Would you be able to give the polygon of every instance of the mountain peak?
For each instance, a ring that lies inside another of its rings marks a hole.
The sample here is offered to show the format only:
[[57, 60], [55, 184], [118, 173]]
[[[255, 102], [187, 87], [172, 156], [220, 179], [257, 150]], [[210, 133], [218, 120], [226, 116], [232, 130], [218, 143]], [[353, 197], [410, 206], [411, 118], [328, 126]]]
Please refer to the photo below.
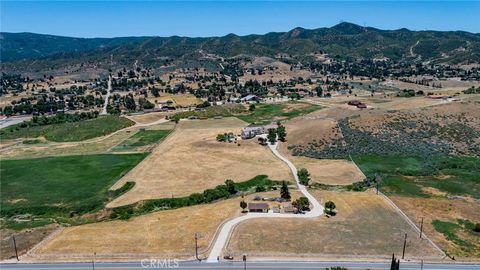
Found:
[[344, 34], [359, 34], [365, 32], [365, 28], [356, 24], [347, 22], [342, 22], [332, 27], [332, 29], [333, 29]]

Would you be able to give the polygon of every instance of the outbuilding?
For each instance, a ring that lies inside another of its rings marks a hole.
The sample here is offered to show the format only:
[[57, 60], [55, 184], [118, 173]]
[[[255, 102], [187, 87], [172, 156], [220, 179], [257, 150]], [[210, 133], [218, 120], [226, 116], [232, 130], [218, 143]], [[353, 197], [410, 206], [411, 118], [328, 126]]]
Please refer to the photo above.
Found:
[[267, 203], [248, 203], [248, 208], [249, 212], [256, 212], [267, 213], [269, 209], [269, 207]]

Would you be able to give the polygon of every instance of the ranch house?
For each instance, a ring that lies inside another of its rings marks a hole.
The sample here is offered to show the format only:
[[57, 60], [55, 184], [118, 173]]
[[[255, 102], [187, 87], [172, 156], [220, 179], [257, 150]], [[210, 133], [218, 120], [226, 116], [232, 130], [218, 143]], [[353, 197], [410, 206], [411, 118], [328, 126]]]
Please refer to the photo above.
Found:
[[251, 212], [256, 212], [267, 213], [269, 209], [269, 207], [267, 203], [248, 203], [248, 211]]

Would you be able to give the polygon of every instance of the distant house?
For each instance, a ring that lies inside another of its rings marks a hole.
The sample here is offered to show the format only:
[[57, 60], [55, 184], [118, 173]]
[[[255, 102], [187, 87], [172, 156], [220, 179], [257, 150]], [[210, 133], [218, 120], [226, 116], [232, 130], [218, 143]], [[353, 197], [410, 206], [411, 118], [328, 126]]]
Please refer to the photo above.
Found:
[[269, 125], [267, 126], [256, 126], [246, 127], [242, 130], [241, 134], [241, 138], [244, 139], [249, 139], [254, 137], [258, 135], [266, 134], [270, 128], [275, 128], [277, 127], [273, 125]]
[[256, 101], [260, 99], [258, 96], [251, 94], [249, 95], [248, 95], [240, 99], [243, 102]]
[[446, 100], [450, 98], [452, 98], [452, 96], [448, 95], [436, 94], [438, 95], [428, 95], [427, 98], [434, 99], [441, 99]]
[[349, 100], [348, 105], [355, 106], [358, 108], [362, 109], [367, 108], [366, 104], [363, 103], [357, 100], [352, 100], [354, 101], [350, 101]]
[[355, 100], [351, 100], [353, 101], [349, 101], [348, 104], [348, 105], [355, 106], [356, 106], [363, 103], [359, 102], [361, 101]]
[[267, 203], [248, 203], [248, 211], [251, 212], [256, 212], [267, 213], [269, 209], [269, 207]]

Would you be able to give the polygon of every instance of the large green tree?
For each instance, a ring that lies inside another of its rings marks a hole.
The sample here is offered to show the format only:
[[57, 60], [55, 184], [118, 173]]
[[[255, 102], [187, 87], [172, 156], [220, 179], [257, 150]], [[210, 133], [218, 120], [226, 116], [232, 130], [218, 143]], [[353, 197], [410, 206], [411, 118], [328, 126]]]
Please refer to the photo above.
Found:
[[301, 197], [296, 200], [292, 202], [292, 205], [296, 208], [301, 212], [304, 211], [309, 210], [309, 202], [308, 198], [304, 197]]
[[297, 175], [299, 179], [300, 184], [305, 185], [305, 186], [309, 184], [310, 179], [310, 175], [307, 169], [305, 168], [301, 168], [297, 173]]
[[287, 135], [285, 127], [283, 125], [279, 124], [276, 130], [278, 138], [279, 141], [284, 142], [285, 142], [286, 138], [286, 134]]
[[268, 129], [268, 131], [267, 138], [271, 145], [275, 144], [277, 136], [276, 129], [272, 128], [270, 129]]
[[287, 183], [284, 181], [283, 180], [282, 185], [280, 190], [280, 194], [281, 198], [288, 200], [291, 198], [291, 197], [288, 187]]

